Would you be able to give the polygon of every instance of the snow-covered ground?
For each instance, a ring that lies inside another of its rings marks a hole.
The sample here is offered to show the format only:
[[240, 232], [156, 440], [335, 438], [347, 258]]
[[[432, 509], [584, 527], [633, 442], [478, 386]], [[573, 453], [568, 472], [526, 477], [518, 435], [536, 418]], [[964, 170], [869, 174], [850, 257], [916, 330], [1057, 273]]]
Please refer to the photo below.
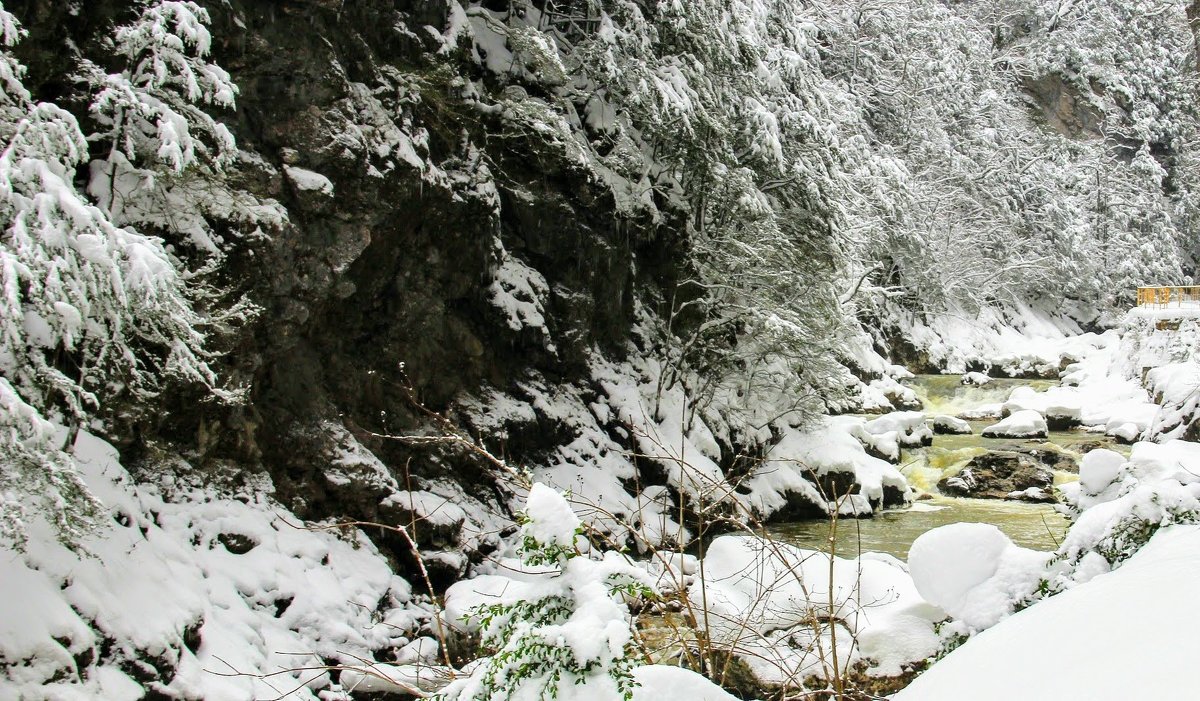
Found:
[[[1173, 656], [1135, 657], [1157, 640], [1175, 641], [1167, 648], [1193, 653], [1179, 631], [1190, 631], [1188, 582], [1200, 573], [1200, 530], [1187, 524], [1200, 520], [1200, 446], [1171, 438], [1190, 422], [1197, 365], [1188, 348], [1200, 326], [1165, 330], [1137, 319], [1118, 332], [1061, 338], [1056, 353], [1078, 353], [1064, 374], [1069, 383], [1041, 392], [1017, 390], [995, 409], [1022, 420], [1043, 415], [1077, 420], [1088, 430], [1113, 432], [1129, 424], [1162, 442], [1137, 441], [1129, 457], [1099, 449], [1083, 458], [1080, 482], [1061, 486], [1074, 524], [1054, 555], [1018, 548], [991, 526], [963, 524], [930, 532], [914, 543], [908, 563], [874, 553], [847, 560], [739, 535], [713, 540], [702, 563], [671, 556], [644, 564], [636, 578], [664, 591], [683, 591], [693, 607], [707, 604], [710, 640], [737, 653], [762, 681], [776, 683], [832, 674], [835, 635], [840, 669], [861, 662], [869, 674], [897, 675], [966, 637], [967, 641], [898, 698], [1021, 698], [1061, 683], [1062, 670], [1032, 663], [1069, 651], [1081, 670], [1116, 668], [1118, 658], [1151, 669], [1161, 697], [1180, 687]], [[81, 432], [74, 453], [85, 480], [110, 512], [112, 523], [71, 550], [60, 544], [50, 523], [33, 522], [26, 551], [0, 550], [0, 655], [6, 662], [0, 681], [0, 699], [84, 698], [134, 699], [151, 690], [187, 699], [273, 697], [340, 699], [355, 691], [396, 689], [379, 675], [414, 684], [437, 682], [436, 620], [456, 626], [476, 603], [511, 599], [550, 575], [505, 562], [502, 549], [478, 578], [455, 585], [443, 618], [359, 531], [309, 530], [272, 498], [267, 479], [220, 487], [179, 461], [138, 482], [118, 463], [115, 449]], [[684, 409], [669, 392], [655, 398], [628, 368], [603, 375], [605, 396], [531, 394], [579, 436], [535, 476], [562, 479], [576, 507], [581, 494], [597, 501], [585, 521], [618, 514], [649, 529], [644, 544], [669, 542], [679, 535], [672, 490], [653, 486], [630, 498], [621, 482], [629, 463], [610, 434], [594, 430], [600, 418], [616, 416], [642, 433], [633, 439], [665, 468], [674, 493], [709, 499], [718, 492], [762, 516], [783, 508], [789, 491], [825, 503], [803, 472], [853, 474], [863, 490], [844, 510], [860, 514], [876, 508], [886, 488], [902, 494], [907, 486], [893, 465], [874, 456], [928, 439], [928, 419], [921, 412], [898, 412], [875, 418], [827, 417], [813, 430], [781, 424], [765, 462], [734, 490], [718, 469], [715, 435], [730, 428], [701, 421], [682, 432]], [[699, 676], [665, 667], [638, 667], [636, 699], [730, 699]], [[461, 520], [454, 504], [432, 492], [413, 492], [407, 499], [420, 516]], [[1090, 672], [1071, 686], [1089, 699], [1131, 698], [1132, 691]], [[538, 538], [574, 548], [574, 516], [554, 521]], [[330, 471], [331, 481], [362, 467], [350, 449]], [[500, 424], [528, 407], [497, 400], [490, 416]], [[628, 567], [597, 552], [586, 567]], [[629, 624], [620, 606], [609, 606], [609, 623]], [[354, 667], [336, 676], [316, 667], [330, 664]], [[1142, 384], [1143, 374], [1165, 409], [1154, 404]], [[1121, 649], [1119, 658], [1095, 650]], [[1086, 641], [1093, 652], [1075, 654]]]
[[1127, 701], [1131, 699], [1193, 699], [1195, 691], [1194, 666], [1200, 655], [1200, 606], [1195, 605], [1196, 585], [1200, 580], [1200, 525], [1180, 525], [1161, 530], [1122, 567], [1019, 612], [972, 639], [935, 664], [893, 699], [897, 701], [1012, 701], [1016, 699], [1050, 699], [1100, 701]]
[[115, 449], [97, 438], [80, 432], [74, 450], [84, 480], [109, 511], [108, 524], [73, 551], [62, 545], [46, 521], [32, 522], [25, 553], [0, 548], [0, 692], [0, 699], [102, 699], [116, 701], [139, 699], [149, 691], [181, 699], [275, 698], [288, 691], [297, 700], [349, 698], [321, 665], [363, 666], [381, 652], [400, 650], [420, 638], [433, 614], [361, 531], [310, 530], [270, 497], [271, 486], [264, 480], [224, 491], [201, 486], [185, 465], [175, 465], [152, 483], [135, 483], [118, 462]]
[[[760, 680], [771, 684], [796, 683], [812, 676], [827, 679], [835, 668], [843, 671], [864, 660], [873, 674], [898, 675], [905, 664], [921, 660], [937, 652], [941, 643], [933, 625], [944, 617], [941, 611], [921, 599], [904, 564], [890, 555], [869, 553], [855, 559], [834, 558], [831, 566], [829, 555], [747, 536], [721, 536], [710, 545], [705, 558], [705, 578], [695, 582], [688, 593], [693, 605], [701, 611], [706, 603], [710, 640], [741, 657]], [[836, 624], [829, 626], [830, 611], [835, 611]]]

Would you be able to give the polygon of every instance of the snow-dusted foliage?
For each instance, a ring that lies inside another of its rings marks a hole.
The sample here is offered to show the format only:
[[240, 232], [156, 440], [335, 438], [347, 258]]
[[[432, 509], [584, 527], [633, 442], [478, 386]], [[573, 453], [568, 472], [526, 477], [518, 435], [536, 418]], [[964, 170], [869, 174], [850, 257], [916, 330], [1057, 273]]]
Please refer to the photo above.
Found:
[[[87, 492], [74, 477], [60, 449], [65, 436], [47, 427], [45, 418], [75, 427], [88, 421], [105, 401], [120, 396], [136, 401], [148, 400], [171, 378], [208, 386], [218, 397], [234, 401], [237, 393], [220, 390], [205, 347], [205, 316], [195, 309], [194, 294], [161, 240], [120, 226], [105, 203], [95, 204], [75, 189], [76, 169], [88, 160], [88, 144], [74, 116], [52, 103], [35, 101], [21, 81], [25, 69], [10, 52], [22, 32], [15, 18], [0, 6], [0, 26], [5, 46], [0, 63], [0, 226], [0, 380], [3, 384], [4, 430], [0, 445], [6, 464], [0, 479], [4, 530], [19, 533], [23, 499], [54, 512], [65, 537], [77, 538], [90, 510]], [[173, 63], [153, 41], [138, 40], [136, 31], [121, 31], [118, 45], [141, 63], [130, 75], [133, 95], [167, 91], [181, 69], [189, 72], [184, 84], [203, 83], [199, 94], [222, 100], [209, 82], [197, 79], [190, 66]], [[162, 112], [158, 121], [157, 147], [173, 167], [183, 168], [196, 146], [187, 144], [186, 124]], [[206, 46], [208, 35], [198, 33], [191, 5], [165, 3], [146, 11], [175, 13], [176, 25]], [[129, 104], [121, 112], [122, 133], [132, 154], [146, 135], [139, 131]]]
[[1133, 285], [1180, 278], [1182, 233], [1193, 219], [1190, 174], [1180, 164], [1191, 157], [1195, 122], [1187, 95], [1192, 50], [1182, 4], [1164, 0], [1132, 3], [1082, 2], [1075, 3], [989, 2], [953, 5], [931, 2], [840, 3], [820, 22], [828, 37], [826, 71], [842, 89], [843, 98], [860, 115], [847, 121], [843, 143], [858, 164], [852, 171], [848, 210], [860, 265], [881, 265], [867, 289], [885, 294], [908, 293], [927, 308], [976, 307], [997, 299], [1062, 298], [1126, 301]]
[[131, 23], [117, 28], [107, 47], [123, 68], [117, 73], [106, 73], [100, 66], [85, 60], [79, 73], [93, 95], [88, 110], [99, 131], [88, 136], [101, 153], [91, 164], [88, 191], [116, 223], [150, 229], [168, 236], [171, 242], [182, 241], [207, 255], [220, 255], [225, 241], [213, 231], [212, 220], [230, 221], [235, 232], [246, 233], [280, 228], [287, 216], [274, 202], [262, 202], [225, 184], [221, 177], [225, 169], [236, 165], [239, 153], [230, 130], [207, 113], [205, 108], [233, 109], [238, 89], [224, 69], [206, 59], [213, 40], [206, 26], [210, 20], [208, 12], [193, 2], [162, 1], [142, 3], [140, 15]]
[[510, 563], [509, 575], [487, 575], [458, 583], [447, 592], [446, 613], [450, 623], [478, 633], [489, 655], [476, 663], [464, 677], [453, 682], [443, 691], [443, 698], [456, 701], [498, 701], [517, 698], [631, 701], [636, 684], [633, 672], [638, 665], [629, 616], [623, 597], [650, 594], [653, 581], [647, 573], [613, 551], [594, 559], [581, 552], [581, 523], [561, 494], [538, 482], [530, 489], [517, 551], [521, 561]]
[[196, 106], [204, 103], [226, 108], [233, 107], [237, 89], [224, 69], [205, 60], [212, 41], [206, 25], [210, 20], [207, 11], [192, 2], [165, 1], [146, 5], [137, 20], [116, 30], [112, 50], [126, 64], [122, 73], [105, 75], [95, 65], [89, 65], [89, 78], [95, 81], [95, 95], [89, 110], [103, 130], [92, 138], [108, 144], [110, 156], [119, 153], [131, 162], [150, 157], [178, 173], [206, 154], [217, 165], [229, 158], [236, 146], [228, 129]]

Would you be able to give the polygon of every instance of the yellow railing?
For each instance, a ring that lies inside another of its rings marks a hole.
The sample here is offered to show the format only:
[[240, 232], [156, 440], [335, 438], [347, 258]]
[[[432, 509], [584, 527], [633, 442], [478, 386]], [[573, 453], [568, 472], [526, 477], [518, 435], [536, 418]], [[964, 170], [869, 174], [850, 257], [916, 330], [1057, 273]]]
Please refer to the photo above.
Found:
[[1154, 287], [1138, 287], [1137, 292], [1137, 306], [1144, 306], [1152, 305], [1159, 306], [1166, 306], [1174, 303], [1180, 305], [1185, 302], [1195, 302], [1200, 303], [1200, 286], [1158, 286]]

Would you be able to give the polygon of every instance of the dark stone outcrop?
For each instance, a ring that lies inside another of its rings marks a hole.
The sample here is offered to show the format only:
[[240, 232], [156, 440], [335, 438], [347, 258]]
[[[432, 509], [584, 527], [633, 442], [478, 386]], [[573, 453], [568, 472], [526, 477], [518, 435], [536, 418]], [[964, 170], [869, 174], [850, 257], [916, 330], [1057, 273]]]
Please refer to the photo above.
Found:
[[1007, 452], [990, 452], [972, 459], [958, 475], [941, 480], [938, 484], [938, 490], [947, 495], [991, 499], [1014, 499], [1026, 501], [1045, 502], [1055, 501], [1053, 490], [1053, 471], [1028, 454]]

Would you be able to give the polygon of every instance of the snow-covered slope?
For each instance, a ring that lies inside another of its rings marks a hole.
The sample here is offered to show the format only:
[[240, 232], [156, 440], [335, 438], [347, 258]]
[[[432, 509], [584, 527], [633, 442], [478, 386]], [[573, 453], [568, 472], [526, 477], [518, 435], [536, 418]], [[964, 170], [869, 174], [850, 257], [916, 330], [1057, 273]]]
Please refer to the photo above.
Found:
[[1016, 699], [1053, 699], [1089, 701], [1127, 701], [1131, 699], [1186, 699], [1195, 694], [1194, 665], [1200, 654], [1200, 608], [1195, 602], [1200, 573], [1200, 526], [1188, 525], [1165, 528], [1118, 570], [1106, 574], [1017, 613], [960, 646], [892, 698], [898, 701], [1012, 701]]
[[177, 462], [147, 482], [135, 483], [107, 443], [81, 432], [74, 448], [79, 471], [106, 508], [105, 525], [73, 551], [60, 544], [52, 527], [43, 520], [32, 524], [25, 553], [0, 548], [0, 677], [0, 699], [93, 699], [132, 701], [152, 692], [179, 699], [251, 699], [291, 694], [291, 699], [343, 699], [346, 692], [322, 666], [329, 665], [360, 667], [378, 657], [391, 661], [425, 630], [432, 611], [359, 529], [328, 529], [322, 524], [305, 524], [272, 498], [270, 481], [232, 475], [226, 486]]

